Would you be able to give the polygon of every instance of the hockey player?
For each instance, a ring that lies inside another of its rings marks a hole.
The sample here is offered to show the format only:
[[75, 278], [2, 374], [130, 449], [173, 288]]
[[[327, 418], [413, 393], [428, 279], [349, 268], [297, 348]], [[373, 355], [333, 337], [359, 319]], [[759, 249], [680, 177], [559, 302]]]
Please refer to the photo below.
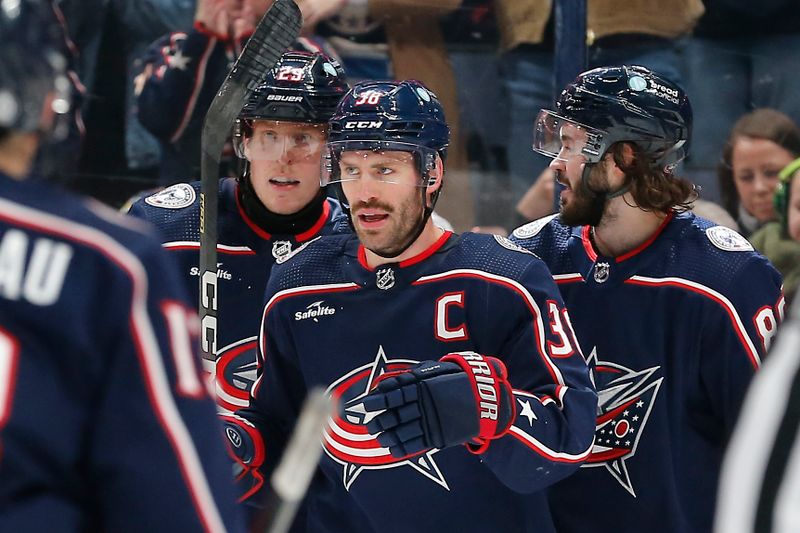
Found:
[[326, 429], [320, 477], [308, 493], [306, 526], [309, 531], [437, 532], [446, 531], [551, 531], [542, 488], [572, 473], [590, 452], [596, 397], [555, 284], [541, 261], [500, 237], [472, 234], [456, 235], [435, 226], [429, 217], [444, 183], [444, 159], [449, 133], [439, 100], [418, 81], [360, 83], [349, 92], [332, 119], [323, 181], [340, 187], [341, 199], [358, 236], [329, 236], [312, 244], [275, 269], [268, 285], [259, 349], [259, 372], [249, 408], [226, 418], [232, 450], [256, 478], [261, 480], [281, 451], [305, 393], [311, 386], [324, 386], [341, 407]]
[[[337, 201], [327, 197], [320, 187], [320, 160], [327, 136], [327, 121], [348, 89], [343, 72], [337, 62], [320, 53], [286, 52], [242, 111], [235, 126], [234, 143], [237, 155], [247, 162], [244, 173], [237, 178], [224, 178], [219, 185], [218, 243], [219, 311], [216, 340], [218, 361], [216, 367], [219, 403], [226, 409], [233, 410], [247, 405], [249, 388], [255, 377], [255, 348], [265, 287], [272, 265], [285, 260], [294, 250], [321, 235], [340, 230], [350, 232]], [[162, 232], [164, 246], [180, 264], [181, 274], [196, 300], [199, 288], [199, 254], [200, 182], [174, 185], [136, 202], [129, 212], [155, 223]]]
[[101, 206], [46, 187], [42, 180], [26, 179], [37, 150], [52, 131], [56, 113], [65, 114], [70, 110], [64, 58], [57, 50], [58, 29], [49, 0], [0, 2], [0, 283], [0, 531], [222, 532], [243, 530], [230, 481], [230, 472], [213, 403], [201, 379], [199, 358], [195, 352], [197, 323], [174, 270], [147, 227]]
[[550, 165], [565, 188], [560, 197], [560, 213], [515, 229], [511, 240], [544, 259], [559, 286], [590, 365], [599, 398], [595, 442], [591, 455], [578, 473], [552, 487], [548, 494], [556, 527], [562, 532], [708, 532], [712, 525], [717, 480], [722, 453], [745, 392], [776, 331], [784, 306], [779, 273], [736, 232], [695, 216], [687, 210], [695, 191], [691, 184], [675, 176], [672, 170], [687, 152], [693, 114], [683, 89], [643, 67], [603, 67], [583, 73], [560, 94], [555, 111], [541, 110], [535, 125], [533, 149], [554, 158]]

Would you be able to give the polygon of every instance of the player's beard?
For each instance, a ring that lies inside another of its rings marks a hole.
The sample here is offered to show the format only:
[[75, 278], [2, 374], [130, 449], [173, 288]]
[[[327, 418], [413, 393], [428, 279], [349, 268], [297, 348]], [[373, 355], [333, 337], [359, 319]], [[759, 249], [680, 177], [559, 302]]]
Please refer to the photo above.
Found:
[[423, 216], [420, 195], [416, 194], [410, 196], [396, 208], [378, 201], [360, 202], [352, 208], [352, 217], [357, 218], [359, 211], [365, 208], [380, 208], [390, 215], [386, 226], [378, 230], [366, 230], [361, 227], [357, 220], [353, 223], [356, 233], [361, 243], [368, 249], [377, 255], [386, 258], [393, 258], [400, 254], [411, 245], [410, 241], [413, 237]]
[[609, 191], [609, 185], [603, 169], [600, 165], [593, 165], [590, 171], [589, 181], [593, 190], [589, 190], [582, 178], [577, 187], [572, 189], [572, 197], [567, 203], [561, 202], [560, 207], [560, 221], [567, 226], [581, 226], [585, 225], [594, 226], [599, 225], [605, 211], [607, 203], [606, 195]]

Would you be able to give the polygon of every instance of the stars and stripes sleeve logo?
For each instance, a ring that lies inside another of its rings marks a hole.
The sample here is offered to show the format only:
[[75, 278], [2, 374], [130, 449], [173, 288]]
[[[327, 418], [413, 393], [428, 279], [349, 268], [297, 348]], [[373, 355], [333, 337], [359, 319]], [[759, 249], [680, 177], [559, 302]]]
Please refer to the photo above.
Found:
[[656, 374], [660, 367], [656, 366], [640, 371], [636, 371], [618, 364], [598, 360], [595, 347], [588, 358], [598, 394], [598, 405], [595, 440], [591, 455], [582, 467], [587, 468], [603, 466], [632, 496], [637, 497], [628, 472], [626, 461], [635, 455], [640, 441], [659, 391], [663, 377], [657, 378]]

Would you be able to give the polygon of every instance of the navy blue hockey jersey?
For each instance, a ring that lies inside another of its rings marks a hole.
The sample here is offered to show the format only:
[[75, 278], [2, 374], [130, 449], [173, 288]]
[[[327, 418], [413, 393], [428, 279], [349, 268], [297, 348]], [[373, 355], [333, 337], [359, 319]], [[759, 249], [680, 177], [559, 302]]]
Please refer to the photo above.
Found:
[[619, 258], [599, 256], [591, 243], [588, 227], [565, 227], [555, 215], [515, 229], [511, 240], [543, 258], [557, 282], [590, 365], [599, 400], [593, 453], [579, 472], [550, 489], [552, 513], [560, 532], [706, 532], [711, 530], [720, 460], [746, 390], [776, 331], [783, 309], [780, 275], [737, 232], [686, 213], [668, 216], [656, 234], [639, 248]]
[[[329, 198], [325, 200], [320, 218], [308, 231], [295, 235], [273, 235], [266, 232], [247, 216], [240, 203], [235, 179], [227, 178], [220, 181], [220, 195], [218, 219], [218, 285], [220, 293], [218, 306], [216, 375], [218, 399], [221, 406], [227, 410], [233, 411], [248, 404], [250, 388], [256, 376], [256, 340], [258, 335], [264, 292], [273, 265], [289, 256], [299, 246], [319, 236], [336, 232], [349, 232], [349, 227], [337, 201]], [[136, 202], [130, 209], [131, 214], [154, 223], [162, 235], [163, 245], [177, 261], [184, 284], [196, 303], [199, 297], [199, 235], [200, 183], [174, 185]]]
[[[346, 410], [332, 419], [326, 432], [320, 475], [306, 499], [306, 528], [313, 532], [384, 532], [501, 531], [506, 532], [553, 531], [541, 489], [574, 471], [590, 452], [596, 398], [583, 357], [577, 346], [555, 284], [542, 261], [516, 247], [505, 238], [467, 233], [458, 237], [447, 231], [430, 249], [416, 257], [372, 270], [366, 264], [364, 250], [355, 237], [329, 237], [319, 240], [276, 269], [268, 285], [259, 352], [263, 357], [250, 408], [236, 413], [260, 429], [267, 457], [278, 457], [308, 388], [322, 385]], [[498, 357], [506, 364], [515, 396], [516, 417], [508, 435], [493, 441], [484, 455], [473, 455], [462, 445], [397, 459], [366, 430], [365, 414], [359, 402], [381, 374], [458, 351], [473, 351]]]
[[242, 529], [214, 405], [202, 380], [196, 346], [197, 319], [168, 259], [144, 224], [126, 218], [94, 202], [84, 203], [61, 191], [54, 192], [39, 183], [20, 183], [0, 174], [0, 532], [38, 531], [57, 532], [96, 531], [133, 532], [220, 531]]

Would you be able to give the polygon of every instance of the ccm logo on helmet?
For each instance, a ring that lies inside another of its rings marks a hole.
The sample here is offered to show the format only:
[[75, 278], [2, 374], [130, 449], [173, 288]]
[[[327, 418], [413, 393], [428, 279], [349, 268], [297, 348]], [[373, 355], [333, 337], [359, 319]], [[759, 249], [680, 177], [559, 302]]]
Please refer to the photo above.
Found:
[[345, 129], [377, 129], [382, 127], [382, 121], [347, 121], [344, 126]]

